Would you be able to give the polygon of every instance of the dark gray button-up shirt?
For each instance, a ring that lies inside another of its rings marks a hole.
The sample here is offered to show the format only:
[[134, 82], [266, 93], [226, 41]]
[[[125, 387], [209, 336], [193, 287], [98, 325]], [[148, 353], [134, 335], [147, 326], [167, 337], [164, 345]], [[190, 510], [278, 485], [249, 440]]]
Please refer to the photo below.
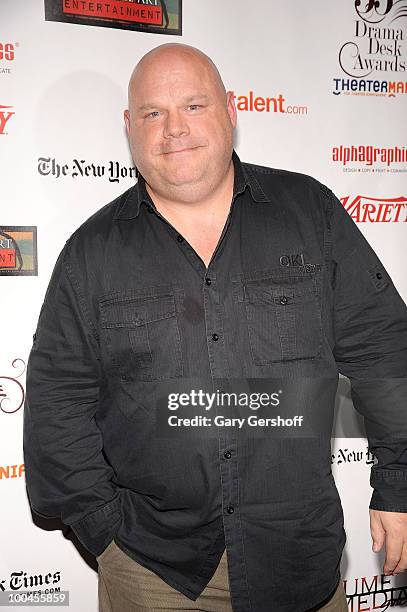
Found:
[[[378, 460], [371, 470], [372, 497], [369, 508], [407, 512], [407, 309], [384, 266], [334, 194], [311, 176], [243, 163], [233, 151], [235, 182], [230, 212], [208, 268], [187, 241], [156, 209], [140, 176], [137, 184], [87, 219], [67, 240], [55, 265], [39, 318], [28, 363], [24, 426], [24, 449], [27, 486], [32, 509], [43, 516], [59, 516], [93, 554], [100, 555], [113, 538], [122, 550], [194, 601], [210, 581], [226, 545], [233, 610], [239, 612], [294, 612], [316, 609], [333, 593], [340, 577], [340, 560], [345, 541], [342, 507], [332, 474], [330, 437], [339, 372], [351, 379], [354, 406], [364, 417], [370, 448]], [[191, 401], [191, 390], [216, 396], [214, 403]], [[217, 402], [222, 393], [236, 394], [229, 406]], [[259, 392], [271, 402], [257, 406]], [[190, 400], [183, 405], [178, 394], [183, 392]]]

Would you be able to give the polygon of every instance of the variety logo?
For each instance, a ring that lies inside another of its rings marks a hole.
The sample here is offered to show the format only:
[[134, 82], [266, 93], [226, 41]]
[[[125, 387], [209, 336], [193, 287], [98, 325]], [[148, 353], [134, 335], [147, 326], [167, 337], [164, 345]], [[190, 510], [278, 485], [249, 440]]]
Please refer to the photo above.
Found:
[[20, 478], [24, 476], [25, 472], [25, 464], [12, 464], [14, 465], [10, 465], [0, 466], [0, 480], [5, 479]]
[[165, 34], [182, 34], [181, 16], [182, 12], [182, 0], [106, 0], [99, 2], [92, 0], [45, 0], [45, 20], [50, 21], [59, 21], [79, 24], [126, 29]]
[[19, 411], [23, 405], [25, 397], [25, 393], [24, 388], [20, 381], [17, 379], [22, 377], [25, 371], [26, 365], [22, 359], [17, 358], [13, 360], [12, 365], [17, 371], [14, 376], [0, 375], [0, 413], [7, 414], [13, 414]]
[[369, 145], [347, 146], [341, 145], [332, 147], [332, 161], [343, 166], [343, 171], [350, 172], [407, 172], [407, 167], [400, 167], [400, 164], [406, 164], [407, 160], [407, 152], [406, 147], [376, 147]]
[[247, 95], [238, 95], [237, 97], [233, 91], [233, 98], [235, 101], [237, 110], [239, 111], [275, 113], [280, 113], [302, 115], [306, 115], [308, 111], [307, 106], [289, 105], [284, 104], [286, 100], [281, 93], [276, 97], [268, 97], [256, 96], [252, 90], [250, 90]]
[[16, 275], [25, 276], [38, 274], [37, 255], [37, 230], [36, 226], [0, 226], [0, 275]]
[[405, 75], [407, 68], [406, 58], [407, 54], [407, 29], [405, 21], [407, 14], [407, 0], [355, 0], [354, 4], [355, 14], [352, 39], [342, 44], [338, 55], [339, 65], [346, 77], [334, 78], [333, 94], [389, 96], [394, 96], [399, 93], [407, 93], [407, 82], [399, 78], [388, 80], [380, 78], [385, 73], [391, 72]]
[[389, 223], [402, 222], [407, 222], [407, 198], [403, 196], [392, 198], [375, 198], [367, 196], [357, 195], [355, 197], [345, 196], [340, 199], [344, 207], [355, 222], [359, 223], [364, 222], [376, 223], [381, 222]]
[[137, 170], [134, 166], [132, 167], [123, 166], [116, 161], [110, 161], [106, 164], [94, 163], [81, 159], [74, 159], [69, 163], [64, 163], [50, 157], [39, 157], [37, 169], [40, 176], [51, 176], [55, 178], [59, 178], [67, 176], [74, 178], [103, 178], [111, 182], [118, 182], [123, 179], [130, 178], [137, 178]]
[[14, 107], [10, 106], [0, 105], [0, 135], [5, 135], [9, 132], [4, 131], [6, 130], [6, 125], [7, 123], [15, 113], [14, 111], [10, 110]]

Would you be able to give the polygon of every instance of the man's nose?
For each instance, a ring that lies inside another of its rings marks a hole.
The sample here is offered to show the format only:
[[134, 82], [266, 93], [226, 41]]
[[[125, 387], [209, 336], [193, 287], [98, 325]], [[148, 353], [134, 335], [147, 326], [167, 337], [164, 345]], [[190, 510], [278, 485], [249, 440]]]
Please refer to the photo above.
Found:
[[189, 128], [186, 119], [182, 113], [179, 109], [175, 109], [168, 112], [164, 127], [164, 138], [173, 137], [178, 137], [189, 134]]

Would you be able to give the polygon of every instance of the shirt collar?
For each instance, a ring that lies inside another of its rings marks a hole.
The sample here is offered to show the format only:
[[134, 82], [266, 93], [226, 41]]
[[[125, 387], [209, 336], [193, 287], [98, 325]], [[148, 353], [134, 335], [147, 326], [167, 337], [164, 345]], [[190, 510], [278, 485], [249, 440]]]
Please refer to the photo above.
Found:
[[[250, 190], [252, 201], [257, 202], [269, 202], [271, 201], [264, 192], [250, 168], [250, 164], [242, 164], [235, 150], [233, 150], [232, 157], [234, 168], [235, 176], [233, 194], [233, 200], [239, 194], [243, 193], [248, 186]], [[114, 216], [114, 219], [131, 219], [138, 216], [140, 209], [141, 203], [145, 203], [155, 207], [154, 203], [147, 191], [144, 177], [139, 173], [137, 183], [125, 193], [125, 199], [122, 199]]]

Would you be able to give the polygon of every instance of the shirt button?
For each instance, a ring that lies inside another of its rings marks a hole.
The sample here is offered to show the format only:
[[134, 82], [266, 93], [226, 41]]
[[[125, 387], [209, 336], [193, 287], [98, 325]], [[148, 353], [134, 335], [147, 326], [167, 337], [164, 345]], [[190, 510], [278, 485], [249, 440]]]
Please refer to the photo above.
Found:
[[229, 450], [224, 452], [224, 456], [226, 459], [230, 459], [232, 455], [232, 454]]
[[212, 282], [210, 278], [206, 278], [205, 281], [207, 285], [210, 285], [211, 283]]
[[217, 341], [219, 339], [219, 335], [217, 333], [213, 333], [212, 335], [212, 339], [215, 341]]
[[154, 211], [153, 207], [150, 205], [149, 204], [147, 208], [149, 213], [153, 213]]
[[287, 297], [285, 296], [281, 296], [280, 301], [281, 304], [286, 304], [287, 302]]
[[184, 238], [180, 235], [177, 236], [177, 240], [179, 243], [183, 242]]
[[379, 272], [376, 274], [376, 278], [381, 279], [382, 278], [382, 274]]
[[226, 511], [229, 514], [233, 514], [234, 512], [234, 507], [232, 506], [227, 506]]

